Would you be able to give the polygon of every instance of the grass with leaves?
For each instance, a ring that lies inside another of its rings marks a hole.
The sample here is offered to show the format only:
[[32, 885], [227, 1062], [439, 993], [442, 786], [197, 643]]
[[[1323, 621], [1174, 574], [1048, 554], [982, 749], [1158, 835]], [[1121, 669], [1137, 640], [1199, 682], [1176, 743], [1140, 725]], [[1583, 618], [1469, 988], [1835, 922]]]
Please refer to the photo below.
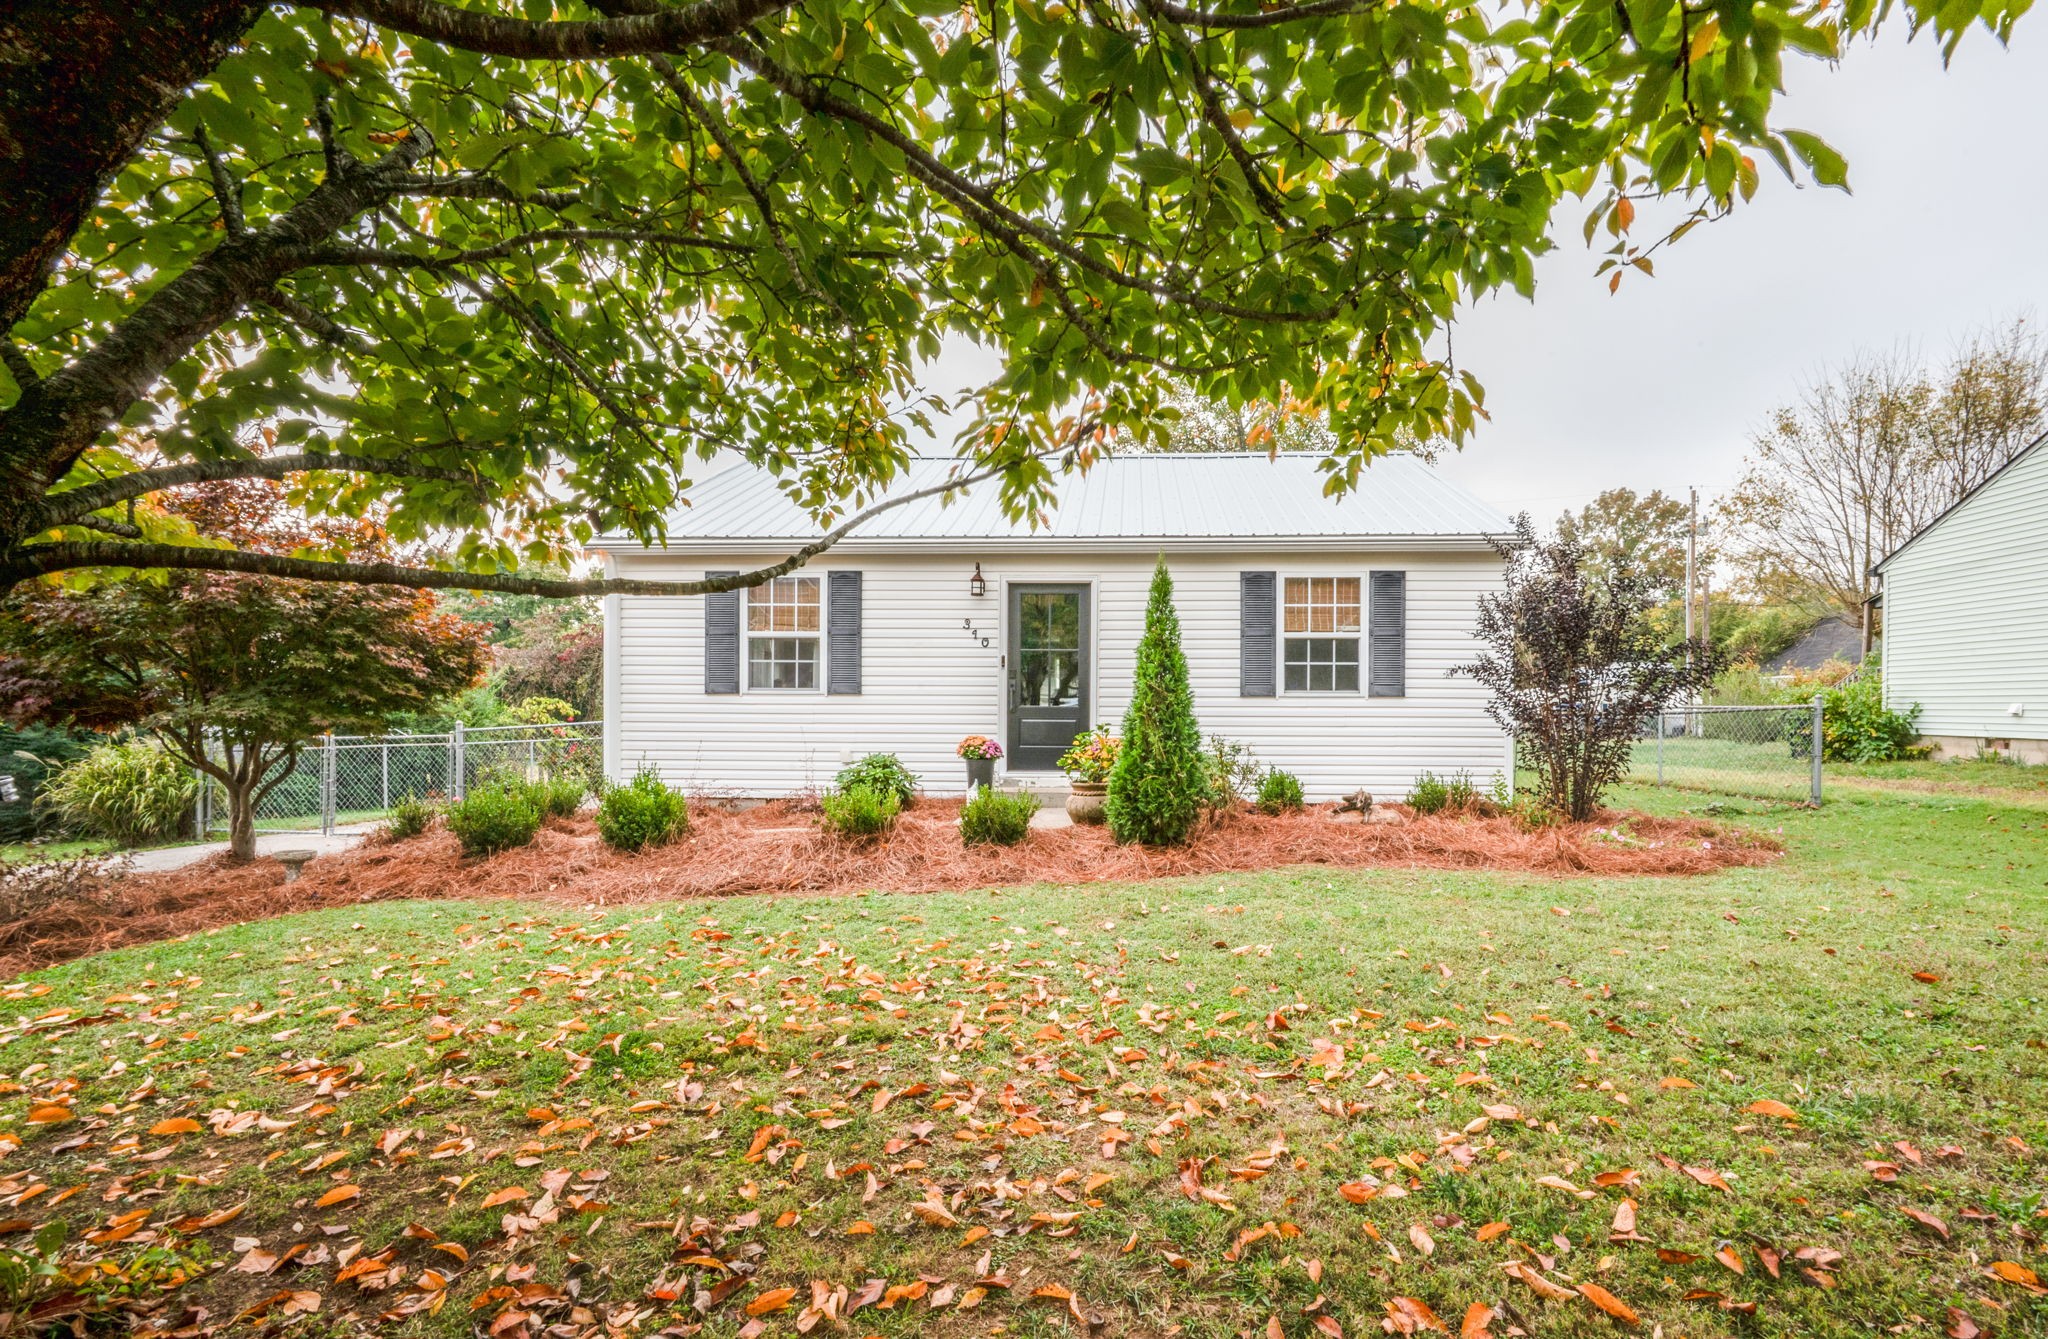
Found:
[[70, 963], [14, 985], [0, 1052], [0, 1204], [16, 1243], [52, 1217], [71, 1225], [67, 1258], [140, 1269], [130, 1324], [278, 1323], [299, 1334], [828, 1334], [1340, 1335], [1427, 1330], [1579, 1336], [1658, 1326], [1668, 1335], [2048, 1334], [2043, 1195], [2048, 1139], [2048, 817], [1975, 797], [1846, 790], [1822, 811], [1643, 791], [1624, 797], [1647, 810], [1700, 809], [1783, 834], [1781, 863], [1690, 880], [1566, 880], [1428, 871], [1300, 869], [1165, 883], [916, 896], [730, 900], [581, 912], [545, 904], [387, 903], [286, 918]]

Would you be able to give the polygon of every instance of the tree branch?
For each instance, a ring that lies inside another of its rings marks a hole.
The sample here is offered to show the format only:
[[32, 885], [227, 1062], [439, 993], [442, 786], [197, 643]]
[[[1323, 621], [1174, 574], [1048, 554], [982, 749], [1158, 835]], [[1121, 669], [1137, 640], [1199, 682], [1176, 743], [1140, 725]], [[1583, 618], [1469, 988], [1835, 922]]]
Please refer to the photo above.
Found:
[[195, 461], [132, 472], [49, 495], [42, 507], [37, 528], [79, 523], [92, 512], [169, 488], [192, 484], [254, 478], [279, 479], [298, 472], [329, 471], [439, 480], [482, 488], [482, 479], [464, 471], [428, 466], [401, 460], [341, 454], [305, 453], [299, 454]]
[[615, 241], [660, 248], [699, 248], [740, 256], [754, 255], [754, 247], [724, 239], [654, 230], [622, 228], [548, 228], [521, 233], [485, 247], [472, 248], [442, 256], [430, 256], [402, 250], [362, 247], [330, 247], [317, 250], [309, 256], [310, 263], [324, 265], [373, 266], [441, 272], [462, 265], [506, 258], [533, 246], [551, 242], [592, 241]]
[[583, 198], [579, 192], [547, 191], [521, 193], [499, 179], [482, 175], [464, 175], [452, 177], [416, 177], [401, 186], [395, 193], [399, 195], [437, 198], [490, 200], [559, 210], [579, 202]]
[[[1291, 222], [1279, 200], [1270, 189], [1261, 169], [1244, 144], [1223, 105], [1208, 71], [1192, 41], [1177, 28], [1173, 28], [1172, 37], [1187, 63], [1207, 122], [1222, 140], [1228, 153], [1237, 165], [1258, 205], [1269, 217], [1284, 227]], [[1166, 6], [1159, 0], [1148, 0], [1148, 7], [1155, 17], [1165, 17]]]
[[279, 313], [288, 321], [328, 346], [365, 356], [373, 352], [366, 340], [359, 334], [279, 289], [273, 288], [255, 295], [255, 300]]
[[415, 37], [474, 52], [530, 60], [564, 61], [681, 52], [734, 35], [757, 20], [785, 8], [791, 0], [706, 0], [645, 14], [599, 20], [538, 22], [502, 17], [431, 0], [308, 0], [307, 6], [338, 16], [362, 19]]
[[[692, 581], [665, 581], [616, 578], [556, 579], [420, 568], [385, 562], [332, 561], [160, 543], [128, 543], [88, 540], [25, 545], [15, 550], [0, 567], [0, 593], [23, 580], [67, 570], [95, 567], [120, 567], [222, 572], [292, 579], [437, 589], [484, 590], [557, 599], [619, 594], [665, 596], [707, 594], [755, 586], [800, 568], [878, 515], [917, 500], [966, 488], [1004, 472], [998, 465], [876, 502], [774, 564], [739, 574]], [[1030, 454], [1041, 457], [1061, 448], [1051, 446]], [[138, 478], [132, 474], [112, 483]]]
[[1292, 22], [1362, 13], [1379, 7], [1381, 0], [1306, 0], [1306, 2], [1276, 9], [1239, 14], [1197, 10], [1180, 4], [1161, 4], [1157, 9], [1162, 15], [1176, 22], [1196, 27], [1219, 30], [1239, 30], [1268, 28]]
[[1110, 284], [1149, 294], [1177, 306], [1240, 320], [1280, 324], [1319, 324], [1339, 317], [1356, 290], [1347, 290], [1333, 302], [1311, 310], [1293, 311], [1249, 307], [1129, 273], [1060, 237], [1051, 228], [1006, 206], [987, 187], [951, 169], [920, 144], [882, 118], [837, 96], [807, 75], [788, 69], [763, 53], [739, 42], [718, 42], [713, 47], [765, 79], [813, 114], [851, 122], [873, 133], [903, 154], [908, 171], [937, 192], [974, 216], [976, 223], [998, 222], [1016, 240], [1006, 243], [1021, 256], [1029, 257], [1020, 240], [1026, 236], [1060, 258]]
[[340, 155], [336, 169], [299, 202], [254, 231], [225, 240], [159, 288], [92, 347], [30, 387], [0, 415], [0, 460], [30, 462], [48, 484], [62, 477], [73, 461], [177, 361], [286, 275], [307, 265], [309, 256], [343, 226], [387, 197], [433, 149], [431, 136], [416, 128], [373, 164]]
[[248, 233], [248, 228], [241, 204], [239, 187], [223, 158], [213, 144], [202, 122], [194, 125], [194, 140], [208, 166], [213, 190], [225, 229], [230, 236], [238, 237]]

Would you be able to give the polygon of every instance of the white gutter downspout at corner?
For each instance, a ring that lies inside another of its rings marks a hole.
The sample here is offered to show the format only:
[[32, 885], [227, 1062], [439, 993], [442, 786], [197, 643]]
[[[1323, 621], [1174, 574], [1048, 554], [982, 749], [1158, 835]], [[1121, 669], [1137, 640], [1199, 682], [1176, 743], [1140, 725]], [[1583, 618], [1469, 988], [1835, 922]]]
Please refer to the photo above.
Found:
[[[603, 639], [601, 672], [603, 697], [602, 716], [603, 764], [608, 781], [618, 783], [624, 779], [619, 766], [622, 707], [621, 694], [620, 595], [607, 593], [602, 600]], [[618, 576], [618, 563], [612, 551], [598, 551], [604, 577], [609, 580]]]

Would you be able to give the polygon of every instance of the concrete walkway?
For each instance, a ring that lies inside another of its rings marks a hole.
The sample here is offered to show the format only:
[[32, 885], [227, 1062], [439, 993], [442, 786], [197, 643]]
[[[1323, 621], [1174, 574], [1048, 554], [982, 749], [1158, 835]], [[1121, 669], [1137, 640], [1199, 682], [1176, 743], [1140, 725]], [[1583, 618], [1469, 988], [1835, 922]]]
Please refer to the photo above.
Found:
[[[362, 842], [370, 830], [367, 826], [353, 826], [332, 834], [283, 832], [259, 834], [256, 844], [259, 858], [281, 850], [310, 850], [322, 855], [333, 854], [351, 849]], [[192, 844], [133, 852], [129, 854], [129, 870], [133, 872], [167, 872], [198, 863], [230, 849], [225, 841]]]

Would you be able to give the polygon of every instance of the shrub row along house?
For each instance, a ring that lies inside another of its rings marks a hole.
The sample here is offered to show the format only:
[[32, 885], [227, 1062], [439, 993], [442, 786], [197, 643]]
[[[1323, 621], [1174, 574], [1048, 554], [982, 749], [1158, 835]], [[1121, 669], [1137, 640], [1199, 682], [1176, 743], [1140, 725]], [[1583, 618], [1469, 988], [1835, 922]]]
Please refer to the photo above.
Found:
[[[1116, 722], [1128, 699], [1152, 569], [1162, 554], [1172, 570], [1197, 710], [1203, 730], [1252, 746], [1260, 761], [1296, 772], [1312, 800], [1364, 788], [1403, 796], [1419, 772], [1468, 770], [1482, 780], [1511, 769], [1510, 741], [1485, 714], [1486, 691], [1447, 670], [1472, 658], [1476, 598], [1500, 585], [1503, 563], [1488, 541], [1511, 532], [1510, 520], [1408, 456], [1376, 461], [1353, 493], [1329, 499], [1314, 455], [1180, 454], [1113, 457], [1062, 481], [1051, 523], [1035, 531], [1004, 518], [992, 483], [888, 510], [797, 573], [750, 590], [690, 598], [609, 596], [605, 612], [606, 759], [619, 778], [652, 764], [670, 784], [710, 794], [765, 798], [825, 789], [840, 765], [874, 751], [896, 752], [934, 795], [966, 790], [955, 742], [973, 733], [1000, 740], [1008, 782], [1057, 790], [1056, 758], [1095, 721]], [[816, 526], [761, 472], [742, 465], [705, 479], [671, 520], [666, 548], [651, 549], [616, 535], [598, 541], [608, 576], [686, 579], [758, 568], [816, 537]], [[899, 486], [907, 492], [942, 482], [956, 461], [919, 459]]]

